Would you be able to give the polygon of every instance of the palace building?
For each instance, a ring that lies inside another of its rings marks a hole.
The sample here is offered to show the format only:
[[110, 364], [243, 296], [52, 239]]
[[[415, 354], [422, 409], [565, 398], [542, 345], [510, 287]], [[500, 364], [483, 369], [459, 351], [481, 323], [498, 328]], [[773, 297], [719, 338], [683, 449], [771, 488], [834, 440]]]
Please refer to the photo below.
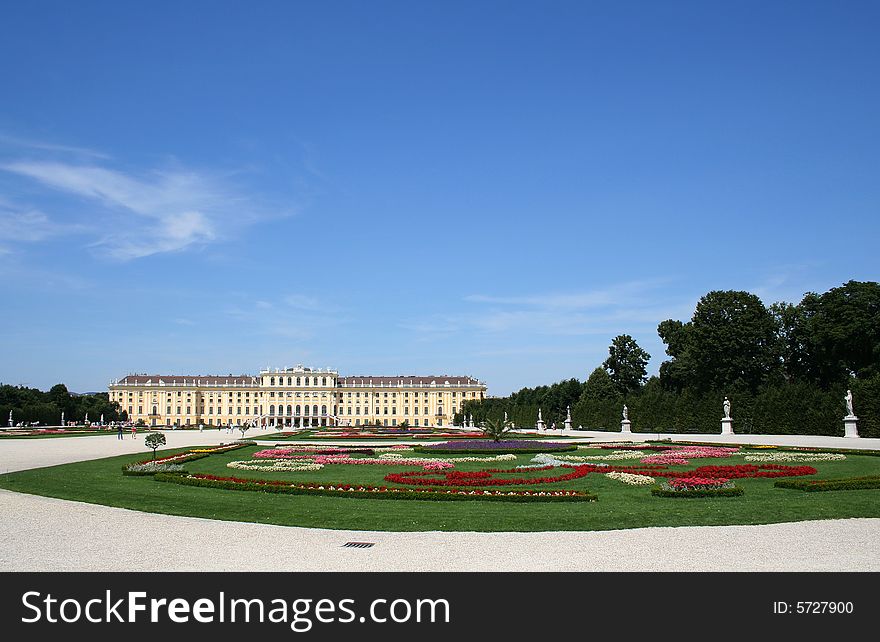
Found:
[[486, 396], [487, 386], [476, 378], [461, 376], [341, 376], [334, 369], [314, 369], [299, 365], [291, 368], [260, 371], [259, 375], [219, 376], [197, 376], [130, 375], [109, 384], [109, 398], [127, 412], [130, 421], [143, 420], [148, 426], [246, 425], [300, 427], [381, 425], [386, 426], [449, 426], [465, 400], [483, 400]]

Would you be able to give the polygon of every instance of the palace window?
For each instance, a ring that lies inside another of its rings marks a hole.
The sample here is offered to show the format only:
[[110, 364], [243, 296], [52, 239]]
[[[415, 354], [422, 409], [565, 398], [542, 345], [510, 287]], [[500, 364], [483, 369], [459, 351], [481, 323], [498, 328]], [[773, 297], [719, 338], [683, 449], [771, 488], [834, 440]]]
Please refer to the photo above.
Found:
[[404, 407], [404, 414], [407, 415], [409, 414], [409, 409], [408, 407]]

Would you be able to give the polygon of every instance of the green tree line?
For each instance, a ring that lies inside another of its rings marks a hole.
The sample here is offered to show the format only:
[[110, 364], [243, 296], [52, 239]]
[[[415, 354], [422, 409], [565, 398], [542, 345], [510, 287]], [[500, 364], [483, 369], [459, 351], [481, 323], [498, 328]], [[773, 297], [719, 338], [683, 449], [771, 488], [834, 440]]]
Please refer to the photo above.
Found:
[[105, 422], [116, 421], [124, 417], [124, 412], [120, 416], [120, 407], [114, 402], [110, 402], [108, 393], [101, 393], [86, 395], [72, 395], [64, 384], [56, 384], [47, 393], [38, 389], [21, 386], [0, 385], [0, 426], [6, 427], [11, 409], [14, 423], [23, 422], [27, 423], [38, 422], [42, 425], [60, 425], [62, 411], [66, 421], [83, 422], [87, 413], [91, 422], [98, 421], [103, 413]]
[[711, 291], [701, 298], [690, 321], [666, 319], [658, 324], [658, 333], [665, 346], [667, 358], [660, 364], [659, 375], [647, 378], [648, 355], [629, 334], [613, 338], [607, 359], [582, 382], [572, 379], [548, 386], [523, 389], [506, 397], [467, 402], [462, 411], [478, 420], [503, 418], [504, 411], [519, 427], [533, 427], [540, 406], [546, 424], [563, 422], [567, 405], [571, 407], [573, 425], [595, 430], [619, 430], [622, 405], [627, 404], [635, 432], [719, 432], [723, 397], [731, 399], [735, 433], [843, 435], [844, 397], [847, 388], [853, 391], [860, 436], [880, 437], [880, 284], [872, 282], [851, 281], [821, 294], [807, 293], [799, 304], [775, 303], [766, 307], [757, 295], [742, 291]]

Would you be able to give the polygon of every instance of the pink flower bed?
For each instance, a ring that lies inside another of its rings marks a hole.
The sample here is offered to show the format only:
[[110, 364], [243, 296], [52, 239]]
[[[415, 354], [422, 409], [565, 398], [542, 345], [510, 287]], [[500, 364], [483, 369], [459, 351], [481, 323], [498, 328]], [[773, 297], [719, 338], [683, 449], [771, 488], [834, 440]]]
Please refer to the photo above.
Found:
[[639, 461], [642, 463], [649, 464], [672, 465], [685, 465], [689, 464], [691, 458], [724, 458], [729, 457], [739, 452], [739, 448], [731, 447], [688, 446], [678, 448], [674, 448], [657, 454], [647, 456]]
[[691, 478], [670, 478], [667, 483], [672, 487], [678, 490], [685, 490], [701, 488], [712, 488], [720, 486], [728, 482], [730, 479], [724, 478], [689, 477]]

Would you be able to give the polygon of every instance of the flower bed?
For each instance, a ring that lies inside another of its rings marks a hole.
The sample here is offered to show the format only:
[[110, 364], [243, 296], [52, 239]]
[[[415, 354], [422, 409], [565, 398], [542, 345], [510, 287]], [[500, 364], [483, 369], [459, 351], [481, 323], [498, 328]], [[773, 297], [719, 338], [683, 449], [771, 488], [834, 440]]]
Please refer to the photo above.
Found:
[[537, 453], [575, 451], [578, 445], [548, 442], [517, 440], [504, 440], [497, 442], [490, 440], [475, 441], [469, 442], [465, 441], [461, 442], [453, 441], [431, 445], [419, 446], [415, 449], [419, 452], [445, 454], [498, 452], [502, 451], [508, 453]]
[[228, 468], [251, 471], [282, 472], [293, 472], [316, 471], [324, 468], [323, 464], [285, 459], [260, 459], [262, 460], [235, 461], [225, 464]]
[[[123, 474], [127, 470], [135, 466], [155, 465], [164, 464], [180, 464], [200, 459], [216, 453], [229, 452], [251, 445], [248, 443], [233, 443], [210, 447], [204, 447], [196, 449], [191, 449], [185, 452], [156, 459], [143, 460], [123, 467]], [[154, 473], [138, 473], [141, 474], [156, 474]]]
[[769, 478], [812, 475], [817, 473], [816, 469], [810, 466], [787, 466], [776, 464], [767, 464], [759, 466], [750, 464], [744, 465], [718, 466], [702, 466], [690, 471], [674, 471], [658, 470], [652, 474], [656, 476], [670, 478], [691, 478], [695, 477], [712, 478], [724, 478], [728, 479], [761, 477]]
[[774, 483], [774, 487], [800, 490], [808, 492], [815, 492], [841, 490], [853, 490], [880, 489], [880, 475], [875, 475], [871, 476], [866, 476], [834, 479], [816, 480], [778, 480]]
[[304, 454], [313, 455], [341, 455], [360, 454], [373, 456], [376, 452], [376, 449], [368, 448], [356, 448], [331, 446], [327, 447], [302, 445], [303, 446], [283, 446], [259, 451], [253, 454], [253, 458], [266, 458], [270, 459], [287, 458], [292, 458], [298, 455]]
[[122, 473], [126, 476], [147, 476], [162, 472], [173, 473], [186, 473], [185, 469], [183, 465], [179, 463], [164, 463], [148, 461], [144, 463], [135, 463], [126, 465], [122, 467]]
[[440, 490], [415, 489], [340, 483], [291, 483], [287, 481], [246, 479], [208, 475], [187, 475], [160, 473], [153, 476], [156, 481], [191, 486], [300, 495], [312, 495], [372, 499], [424, 500], [434, 501], [479, 500], [521, 502], [539, 502], [570, 501], [589, 502], [598, 500], [597, 495], [570, 490], [532, 491], [464, 490], [458, 489]]
[[690, 463], [690, 459], [697, 458], [726, 458], [738, 453], [740, 448], [735, 448], [707, 446], [685, 446], [683, 447], [676, 447], [657, 454], [647, 456], [640, 461], [643, 463], [650, 464], [673, 465], [686, 465]]
[[746, 455], [744, 459], [751, 462], [811, 462], [834, 461], [842, 461], [846, 460], [846, 455], [838, 453], [817, 453], [795, 452], [778, 451], [774, 452]]
[[724, 482], [726, 483], [713, 485], [709, 484], [705, 485], [701, 484], [674, 486], [670, 483], [664, 483], [660, 486], [652, 489], [651, 492], [653, 496], [672, 498], [694, 498], [717, 497], [737, 497], [744, 494], [743, 489], [735, 486], [731, 481]]
[[[446, 473], [442, 478], [438, 478], [434, 472], [410, 471], [385, 475], [385, 481], [402, 484], [425, 486], [446, 486], [450, 487], [475, 486], [532, 485], [568, 481], [586, 476], [591, 471], [589, 466], [567, 466], [573, 470], [566, 474], [549, 477], [528, 477], [494, 478], [492, 474], [511, 474], [522, 473], [521, 469], [489, 469], [475, 473], [464, 473], [457, 471]], [[537, 471], [546, 470], [553, 470], [552, 466], [532, 469]]]
[[645, 485], [651, 485], [655, 483], [655, 479], [650, 476], [612, 471], [605, 474], [606, 477], [622, 482], [628, 485], [640, 486]]

